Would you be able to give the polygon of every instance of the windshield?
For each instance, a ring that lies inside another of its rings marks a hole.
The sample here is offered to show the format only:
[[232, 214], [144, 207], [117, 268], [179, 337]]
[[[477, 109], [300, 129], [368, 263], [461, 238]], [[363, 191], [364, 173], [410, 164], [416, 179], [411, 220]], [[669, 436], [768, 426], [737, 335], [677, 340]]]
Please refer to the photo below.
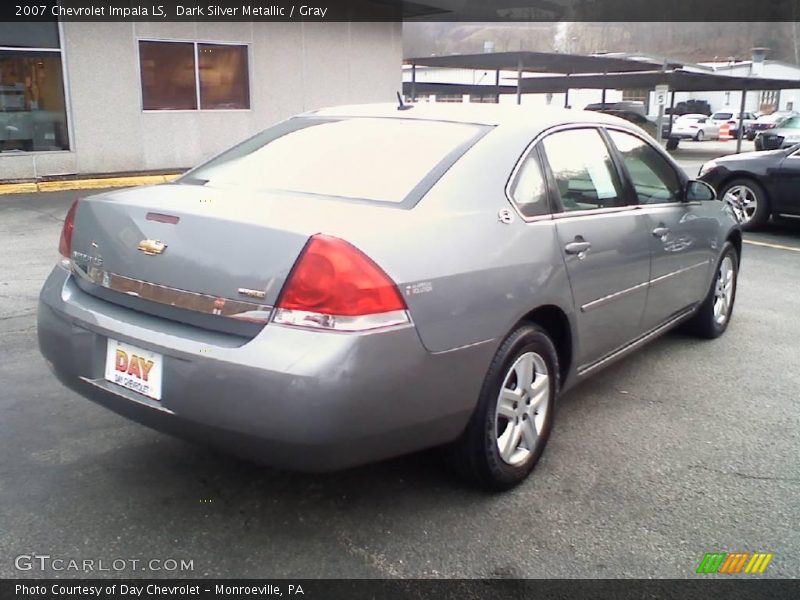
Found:
[[267, 130], [192, 171], [178, 181], [218, 187], [237, 187], [255, 190], [276, 190], [395, 203], [400, 203], [429, 176], [440, 175], [488, 129], [482, 125], [394, 118], [361, 118], [327, 119], [304, 117], [292, 119]]
[[780, 123], [779, 126], [781, 128], [786, 128], [795, 129], [800, 128], [800, 117], [791, 117]]

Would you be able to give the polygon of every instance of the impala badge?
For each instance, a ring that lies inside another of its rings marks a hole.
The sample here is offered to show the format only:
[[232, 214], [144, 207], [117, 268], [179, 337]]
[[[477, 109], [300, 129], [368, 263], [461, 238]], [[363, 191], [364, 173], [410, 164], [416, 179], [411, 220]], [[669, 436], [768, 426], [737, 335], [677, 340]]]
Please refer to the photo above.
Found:
[[238, 293], [245, 296], [258, 299], [264, 299], [266, 296], [266, 292], [262, 291], [245, 288], [238, 288]]
[[145, 239], [139, 242], [138, 246], [138, 250], [145, 254], [150, 256], [163, 253], [167, 247], [166, 244], [158, 240]]

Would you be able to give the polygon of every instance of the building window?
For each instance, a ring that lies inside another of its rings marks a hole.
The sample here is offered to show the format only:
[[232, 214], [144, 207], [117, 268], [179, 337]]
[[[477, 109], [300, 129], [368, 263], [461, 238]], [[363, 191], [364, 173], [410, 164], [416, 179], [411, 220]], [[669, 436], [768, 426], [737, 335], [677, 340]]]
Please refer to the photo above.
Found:
[[139, 41], [143, 110], [238, 110], [250, 108], [248, 64], [247, 47], [242, 45], [214, 44], [185, 42]]
[[0, 152], [57, 151], [69, 149], [69, 137], [58, 24], [53, 21], [37, 23], [0, 23]]

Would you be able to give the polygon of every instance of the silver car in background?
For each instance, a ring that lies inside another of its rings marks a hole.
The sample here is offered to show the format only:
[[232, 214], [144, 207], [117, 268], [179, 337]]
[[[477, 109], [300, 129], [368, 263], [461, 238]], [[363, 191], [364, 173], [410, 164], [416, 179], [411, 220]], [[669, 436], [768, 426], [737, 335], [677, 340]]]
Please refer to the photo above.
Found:
[[596, 113], [482, 105], [369, 105], [325, 109], [292, 118], [266, 130], [167, 185], [112, 192], [79, 200], [68, 212], [59, 245], [63, 257], [41, 290], [37, 327], [41, 351], [65, 386], [127, 417], [171, 434], [221, 446], [248, 458], [285, 468], [317, 471], [343, 468], [435, 446], [445, 446], [457, 470], [482, 486], [501, 490], [521, 482], [536, 464], [550, 433], [558, 394], [679, 323], [707, 339], [723, 334], [732, 317], [742, 237], [733, 211], [704, 183], [690, 181], [646, 133], [624, 120]]

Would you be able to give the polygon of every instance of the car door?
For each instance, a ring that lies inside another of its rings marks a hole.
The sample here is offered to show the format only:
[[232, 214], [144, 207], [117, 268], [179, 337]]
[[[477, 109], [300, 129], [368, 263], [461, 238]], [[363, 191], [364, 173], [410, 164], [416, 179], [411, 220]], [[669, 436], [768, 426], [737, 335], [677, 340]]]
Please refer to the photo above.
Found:
[[560, 129], [547, 135], [540, 144], [552, 190], [555, 222], [559, 242], [571, 287], [578, 329], [577, 360], [579, 368], [588, 366], [641, 334], [641, 320], [645, 307], [650, 265], [650, 243], [646, 219], [635, 203], [631, 204], [624, 191], [618, 170], [600, 131], [592, 126]]
[[772, 206], [771, 207], [774, 212], [791, 215], [800, 215], [800, 150], [797, 150], [782, 160], [777, 168], [768, 170], [767, 175], [772, 178], [775, 194], [770, 198]]
[[705, 136], [708, 138], [718, 139], [720, 132], [720, 127], [709, 119], [705, 118], [702, 122], [704, 129]]
[[643, 138], [628, 131], [608, 129], [607, 133], [619, 155], [624, 170], [641, 207], [648, 232], [651, 255], [650, 282], [643, 326], [647, 329], [652, 329], [692, 306], [702, 299], [707, 292], [713, 253], [712, 247], [716, 242], [717, 224], [715, 220], [706, 216], [700, 202], [684, 202], [685, 179], [662, 153]]

